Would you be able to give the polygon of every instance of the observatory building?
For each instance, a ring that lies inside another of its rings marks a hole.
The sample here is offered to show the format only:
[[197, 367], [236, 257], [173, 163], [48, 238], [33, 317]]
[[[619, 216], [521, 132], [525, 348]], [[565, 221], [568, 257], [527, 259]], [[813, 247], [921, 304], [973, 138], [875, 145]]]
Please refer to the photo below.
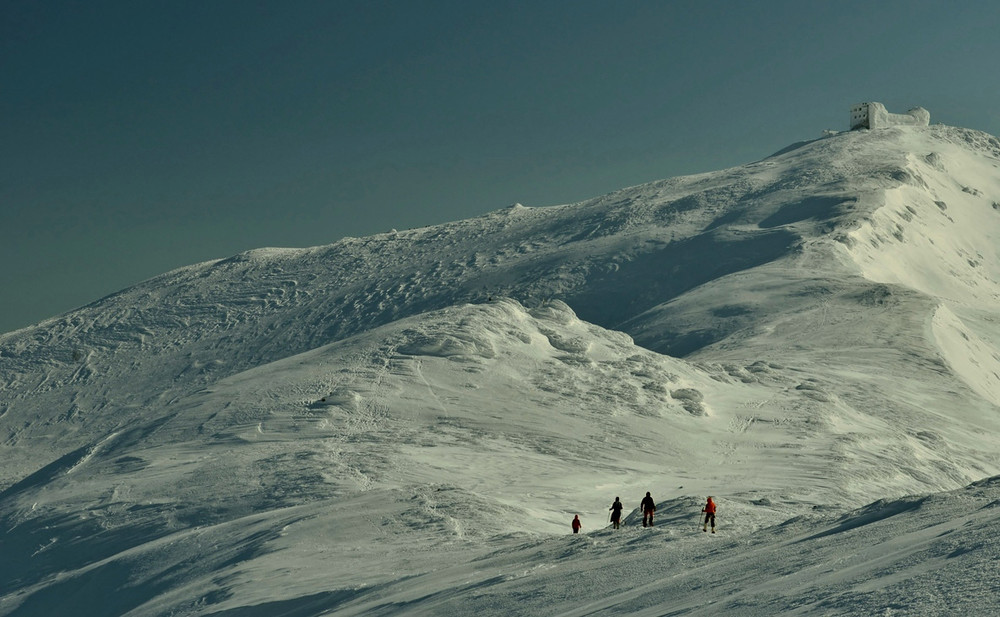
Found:
[[850, 124], [851, 130], [862, 128], [872, 129], [903, 125], [912, 126], [929, 126], [929, 112], [921, 107], [914, 107], [904, 114], [889, 113], [883, 104], [876, 102], [866, 102], [852, 106], [850, 113], [851, 117]]

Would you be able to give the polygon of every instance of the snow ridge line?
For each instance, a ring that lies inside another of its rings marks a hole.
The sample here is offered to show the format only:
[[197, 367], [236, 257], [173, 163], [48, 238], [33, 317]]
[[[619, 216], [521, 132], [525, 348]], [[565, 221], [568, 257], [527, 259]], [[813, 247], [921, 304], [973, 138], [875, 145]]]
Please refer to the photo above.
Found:
[[121, 431], [117, 431], [109, 435], [93, 446], [89, 448], [79, 460], [69, 468], [66, 471], [64, 475], [69, 475], [75, 472], [79, 468], [90, 460], [103, 446], [117, 437]]

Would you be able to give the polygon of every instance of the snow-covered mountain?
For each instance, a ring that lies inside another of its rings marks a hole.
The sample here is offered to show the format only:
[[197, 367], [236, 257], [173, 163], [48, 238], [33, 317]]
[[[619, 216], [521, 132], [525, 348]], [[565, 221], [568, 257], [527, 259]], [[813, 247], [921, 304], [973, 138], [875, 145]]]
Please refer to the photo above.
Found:
[[[674, 615], [989, 614], [1000, 602], [999, 498], [1000, 430], [1000, 139], [974, 131], [938, 125], [855, 131], [803, 142], [747, 166], [637, 186], [579, 204], [538, 208], [517, 205], [476, 219], [302, 249], [263, 249], [170, 272], [66, 315], [0, 337], [0, 615]], [[719, 503], [719, 534], [702, 534], [697, 522], [708, 494]], [[643, 530], [634, 511], [646, 490], [659, 502], [655, 527]], [[630, 514], [622, 530], [607, 529], [607, 507], [620, 494]], [[567, 535], [574, 513], [584, 521], [583, 535]]]

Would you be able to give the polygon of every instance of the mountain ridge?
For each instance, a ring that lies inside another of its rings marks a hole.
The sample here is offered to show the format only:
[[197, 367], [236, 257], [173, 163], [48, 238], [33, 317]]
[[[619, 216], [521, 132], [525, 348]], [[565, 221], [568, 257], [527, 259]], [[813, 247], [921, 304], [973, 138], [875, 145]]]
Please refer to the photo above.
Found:
[[[577, 204], [542, 208], [507, 208], [476, 219], [359, 239], [348, 238], [327, 246], [308, 249], [261, 249], [176, 270], [37, 326], [0, 336], [0, 356], [8, 374], [21, 372], [20, 359], [45, 356], [43, 361], [74, 365], [69, 381], [85, 377], [96, 357], [125, 345], [158, 356], [178, 375], [192, 371], [232, 372], [303, 351], [405, 316], [503, 294], [530, 304], [554, 297], [567, 301], [585, 321], [630, 332], [642, 346], [673, 355], [687, 355], [732, 333], [728, 327], [713, 334], [685, 331], [678, 323], [645, 322], [711, 281], [746, 272], [806, 250], [817, 252], [808, 267], [816, 268], [831, 260], [868, 262], [859, 274], [878, 283], [898, 283], [919, 288], [919, 283], [878, 272], [879, 257], [902, 232], [899, 220], [872, 225], [885, 209], [906, 212], [904, 203], [882, 203], [880, 196], [921, 183], [926, 172], [945, 169], [947, 156], [931, 152], [913, 156], [930, 158], [922, 173], [909, 173], [906, 148], [890, 163], [864, 149], [898, 139], [911, 149], [928, 145], [915, 137], [942, 147], [965, 143], [997, 160], [1000, 146], [995, 138], [964, 129], [936, 126], [920, 130], [899, 128], [847, 133], [826, 137], [742, 167], [640, 185]], [[227, 366], [247, 341], [255, 341], [251, 358], [242, 365]], [[846, 172], [809, 167], [816, 157], [836, 161]], [[962, 186], [968, 201], [988, 201], [972, 183]], [[664, 333], [687, 342], [676, 346], [661, 340]], [[184, 349], [193, 348], [171, 359], [170, 348]], [[1000, 194], [995, 177], [989, 191]], [[840, 246], [829, 247], [832, 233]], [[912, 250], [906, 260], [920, 259]], [[778, 177], [774, 167], [785, 162]]]

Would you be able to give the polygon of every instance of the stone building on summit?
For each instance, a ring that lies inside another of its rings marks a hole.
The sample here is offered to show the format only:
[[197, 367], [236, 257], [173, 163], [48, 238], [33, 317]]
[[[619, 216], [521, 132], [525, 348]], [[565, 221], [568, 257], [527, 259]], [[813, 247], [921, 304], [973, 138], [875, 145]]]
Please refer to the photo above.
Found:
[[904, 114], [889, 113], [883, 104], [876, 102], [866, 102], [851, 106], [851, 114], [850, 126], [851, 130], [862, 128], [872, 129], [903, 125], [914, 126], [929, 126], [930, 113], [922, 107], [914, 107]]

